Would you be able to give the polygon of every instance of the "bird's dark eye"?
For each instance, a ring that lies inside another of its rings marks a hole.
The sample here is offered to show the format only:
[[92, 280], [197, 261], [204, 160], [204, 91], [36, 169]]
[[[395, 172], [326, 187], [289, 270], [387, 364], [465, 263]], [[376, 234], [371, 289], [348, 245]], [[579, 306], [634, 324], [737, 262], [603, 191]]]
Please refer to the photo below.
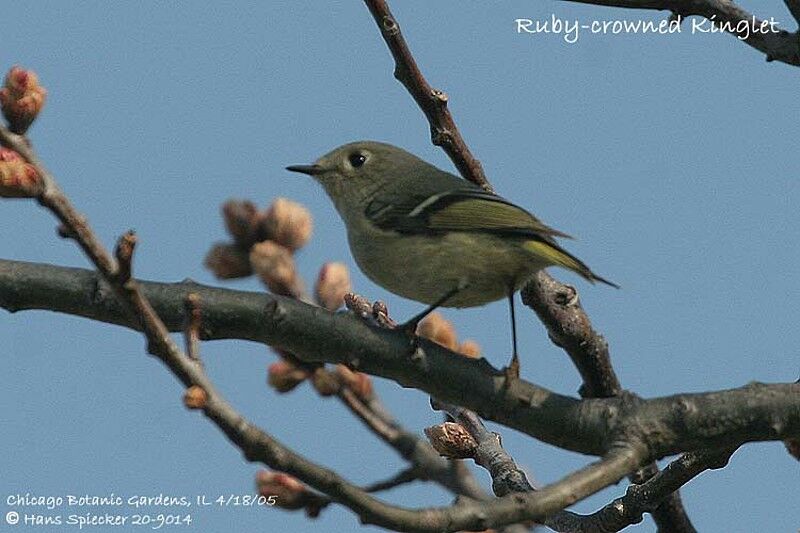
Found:
[[353, 168], [358, 168], [362, 166], [365, 162], [367, 158], [364, 154], [357, 152], [349, 155], [349, 162]]

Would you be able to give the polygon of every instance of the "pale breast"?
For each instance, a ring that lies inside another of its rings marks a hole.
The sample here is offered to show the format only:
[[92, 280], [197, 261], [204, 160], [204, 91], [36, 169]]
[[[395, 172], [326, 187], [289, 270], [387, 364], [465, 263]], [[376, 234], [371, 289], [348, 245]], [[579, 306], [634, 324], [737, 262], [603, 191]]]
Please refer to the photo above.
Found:
[[530, 255], [510, 241], [489, 234], [458, 232], [435, 236], [415, 235], [403, 235], [378, 229], [371, 225], [356, 231], [348, 231], [348, 237], [351, 250], [359, 267], [371, 280], [393, 293], [420, 302], [431, 304], [463, 281], [467, 283], [466, 287], [446, 303], [445, 307], [469, 307], [482, 305], [505, 297], [510, 287], [516, 290], [534, 273], [545, 265], [535, 264]]

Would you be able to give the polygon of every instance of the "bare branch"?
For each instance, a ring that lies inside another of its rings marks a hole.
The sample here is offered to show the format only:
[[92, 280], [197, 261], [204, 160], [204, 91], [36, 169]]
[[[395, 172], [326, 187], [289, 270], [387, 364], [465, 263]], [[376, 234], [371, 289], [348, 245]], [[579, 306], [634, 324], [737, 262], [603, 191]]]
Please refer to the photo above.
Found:
[[577, 292], [574, 287], [560, 283], [544, 271], [540, 271], [521, 291], [523, 303], [535, 311], [545, 326], [552, 341], [567, 352], [582, 377], [581, 396], [598, 398], [618, 396], [623, 389], [612, 367], [607, 343], [603, 336], [594, 330], [589, 318], [581, 306]]
[[[714, 25], [723, 29], [745, 43], [766, 55], [767, 61], [777, 61], [800, 67], [800, 44], [798, 34], [779, 29], [772, 18], [768, 21], [760, 20], [730, 0], [566, 0], [574, 2], [602, 6], [652, 10], [667, 10], [683, 18], [695, 15], [709, 20], [707, 27]], [[785, 0], [788, 4], [797, 0]], [[791, 11], [796, 19], [795, 11]]]
[[464, 408], [432, 399], [431, 404], [434, 409], [445, 411], [454, 421], [462, 426], [473, 438], [477, 444], [473, 458], [477, 464], [486, 469], [491, 474], [493, 491], [498, 497], [517, 492], [529, 492], [534, 490], [524, 472], [517, 466], [515, 461], [504, 449], [501, 444], [499, 435], [488, 431], [478, 416], [473, 412]]
[[800, 24], [800, 1], [796, 0], [784, 0], [785, 4], [796, 21]]
[[376, 482], [364, 487], [364, 491], [372, 493], [388, 490], [420, 479], [419, 473], [417, 468], [412, 466], [402, 470], [393, 476], [382, 481]]
[[[689, 452], [671, 463], [662, 471], [657, 473], [643, 484], [629, 486], [624, 496], [616, 499], [594, 513], [585, 516], [566, 512], [559, 513], [548, 520], [547, 525], [556, 531], [574, 533], [608, 533], [620, 531], [630, 525], [641, 522], [644, 512], [651, 512], [660, 505], [662, 500], [677, 492], [680, 488], [705, 470], [723, 468], [727, 463], [729, 458], [736, 448], [717, 449], [697, 452]], [[660, 530], [675, 532], [676, 528], [666, 529], [659, 525]]]
[[[658, 472], [641, 485], [631, 485], [624, 496], [616, 499], [596, 512], [589, 515], [582, 515], [563, 510], [547, 518], [543, 524], [556, 531], [566, 533], [609, 533], [619, 531], [630, 525], [641, 522], [644, 512], [651, 512], [660, 505], [661, 501], [673, 495], [685, 484], [705, 470], [721, 468], [726, 465], [730, 456], [736, 448], [732, 447], [720, 450], [689, 452], [673, 462], [663, 472]], [[473, 460], [491, 473], [495, 494], [500, 496], [514, 492], [531, 492], [537, 490], [531, 486], [522, 470], [518, 467], [513, 459], [502, 447], [499, 436], [487, 430], [475, 413], [460, 407], [431, 400], [434, 409], [444, 410], [470, 433], [477, 443]]]
[[[583, 398], [603, 398], [619, 396], [623, 391], [611, 362], [608, 344], [604, 337], [594, 329], [588, 316], [582, 307], [576, 289], [570, 285], [562, 284], [544, 271], [540, 271], [521, 291], [523, 302], [534, 310], [546, 328], [553, 343], [565, 350], [578, 370], [583, 380], [580, 393]], [[653, 519], [662, 530], [678, 533], [694, 533], [694, 529], [681, 502], [678, 492], [662, 500], [661, 505], [652, 510]], [[630, 477], [632, 483], [643, 483], [658, 472], [658, 466], [652, 462]]]
[[429, 479], [436, 482], [455, 493], [465, 495], [478, 500], [486, 499], [487, 495], [483, 492], [474, 480], [459, 478], [452, 470], [448, 461], [440, 457], [431, 446], [417, 435], [408, 431], [401, 426], [379, 405], [374, 405], [379, 401], [374, 398], [367, 402], [360, 398], [347, 388], [343, 388], [339, 393], [342, 402], [379, 437], [403, 457], [411, 463], [418, 479]]
[[[557, 394], [523, 379], [503, 391], [503, 374], [483, 360], [469, 359], [423, 339], [418, 342], [425, 356], [423, 365], [417, 365], [409, 358], [407, 337], [403, 333], [369, 326], [351, 315], [330, 312], [304, 303], [267, 294], [211, 288], [195, 283], [166, 284], [137, 281], [171, 331], [182, 331], [184, 316], [182, 301], [191, 291], [199, 294], [203, 302], [204, 336], [208, 339], [235, 338], [275, 345], [308, 362], [356, 363], [360, 371], [392, 379], [403, 385], [420, 389], [445, 402], [462, 404], [484, 418], [494, 420], [562, 448], [592, 455], [604, 455], [617, 437], [629, 441], [638, 435], [646, 440], [653, 458], [706, 447], [719, 448], [754, 440], [783, 440], [800, 436], [800, 384], [754, 384], [725, 391], [679, 395], [643, 400], [627, 395], [615, 398], [579, 400]], [[96, 275], [88, 270], [5, 260], [0, 260], [0, 306], [9, 310], [47, 309], [139, 329]]]
[[399, 80], [409, 92], [425, 115], [430, 125], [433, 144], [443, 148], [463, 177], [487, 190], [492, 190], [479, 161], [473, 155], [464, 141], [447, 107], [448, 98], [445, 93], [430, 86], [420, 70], [385, 0], [364, 0], [368, 7], [395, 61], [395, 78]]

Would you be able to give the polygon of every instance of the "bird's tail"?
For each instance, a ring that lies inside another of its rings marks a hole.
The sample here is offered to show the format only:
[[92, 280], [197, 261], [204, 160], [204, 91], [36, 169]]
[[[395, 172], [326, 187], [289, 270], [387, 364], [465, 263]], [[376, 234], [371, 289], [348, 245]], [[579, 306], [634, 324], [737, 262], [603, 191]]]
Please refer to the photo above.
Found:
[[600, 282], [619, 289], [618, 285], [602, 277], [597, 275], [583, 262], [553, 242], [548, 242], [536, 240], [530, 240], [525, 242], [523, 246], [530, 252], [544, 259], [551, 264], [571, 270], [577, 273], [592, 283]]

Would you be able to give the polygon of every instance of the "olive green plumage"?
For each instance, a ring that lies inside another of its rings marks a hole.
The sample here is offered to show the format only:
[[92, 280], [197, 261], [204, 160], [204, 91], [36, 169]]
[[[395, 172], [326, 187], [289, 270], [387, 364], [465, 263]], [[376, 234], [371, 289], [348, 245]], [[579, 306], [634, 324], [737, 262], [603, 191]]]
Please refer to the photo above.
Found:
[[500, 299], [519, 288], [537, 271], [550, 266], [560, 266], [576, 272], [591, 282], [598, 281], [616, 286], [591, 271], [588, 266], [561, 247], [554, 238], [569, 236], [545, 225], [529, 212], [452, 174], [445, 172], [397, 147], [373, 141], [363, 141], [344, 145], [319, 158], [313, 165], [290, 166], [289, 170], [310, 174], [321, 184], [335, 205], [346, 226], [351, 250], [358, 265], [370, 279], [393, 293], [430, 305], [456, 287], [463, 287], [442, 305], [449, 307], [473, 307]]

